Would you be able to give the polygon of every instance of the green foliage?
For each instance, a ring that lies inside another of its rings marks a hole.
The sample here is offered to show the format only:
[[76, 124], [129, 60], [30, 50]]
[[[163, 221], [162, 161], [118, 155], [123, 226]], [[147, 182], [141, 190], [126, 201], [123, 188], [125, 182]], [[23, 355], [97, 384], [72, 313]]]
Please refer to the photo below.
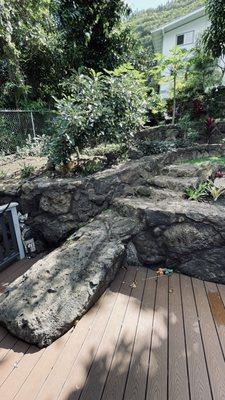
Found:
[[148, 102], [148, 106], [152, 115], [155, 117], [159, 115], [159, 116], [163, 114], [166, 110], [166, 102], [164, 98], [158, 93], [156, 91], [154, 88], [152, 88], [150, 98], [149, 96]]
[[58, 116], [54, 128], [55, 132], [49, 146], [49, 159], [55, 166], [61, 163], [66, 164], [71, 158], [71, 156], [77, 147], [80, 151], [85, 147], [95, 145], [102, 142], [117, 143], [127, 142], [131, 139], [138, 128], [144, 123], [146, 118], [147, 96], [147, 91], [143, 74], [137, 71], [129, 64], [103, 75], [92, 70], [86, 70], [84, 74], [78, 74], [64, 84], [64, 89], [68, 92], [61, 100], [57, 101]]
[[165, 153], [176, 149], [176, 144], [175, 142], [162, 140], [163, 141], [155, 140], [151, 140], [153, 141], [148, 141], [142, 142], [139, 146], [140, 150], [146, 155], [155, 155]]
[[216, 156], [212, 156], [210, 157], [206, 157], [190, 160], [188, 160], [188, 163], [193, 164], [198, 164], [200, 165], [207, 162], [225, 165], [225, 157]]
[[0, 180], [4, 179], [6, 177], [6, 173], [2, 170], [0, 170]]
[[212, 197], [214, 201], [217, 201], [219, 197], [225, 193], [225, 188], [219, 188], [214, 185], [209, 187], [209, 192]]
[[207, 48], [211, 51], [213, 56], [216, 57], [225, 56], [225, 32], [224, 28], [225, 20], [225, 4], [223, 0], [206, 0], [206, 8], [211, 24], [205, 33], [204, 38], [205, 44]]
[[25, 138], [20, 135], [17, 133], [12, 131], [6, 118], [2, 117], [0, 117], [0, 152], [6, 154], [10, 154], [15, 153], [18, 146], [22, 146], [24, 142]]
[[61, 80], [68, 79], [81, 65], [101, 71], [105, 68], [112, 69], [126, 61], [131, 54], [135, 41], [128, 26], [124, 26], [123, 22], [130, 12], [122, 0], [94, 0], [90, 1], [76, 0], [28, 0], [24, 1], [12, 0], [0, 0], [0, 36], [1, 58], [0, 62], [1, 82], [0, 107], [15, 108], [39, 108], [53, 105], [53, 96], [61, 97], [62, 88], [59, 84]]
[[130, 14], [130, 8], [121, 0], [94, 0], [90, 1], [76, 0], [60, 0], [58, 10], [59, 26], [63, 36], [63, 47], [64, 55], [66, 55], [65, 62], [76, 69], [81, 66], [85, 66], [99, 71], [105, 68], [113, 69], [119, 64], [125, 62], [124, 53], [129, 53], [133, 46], [133, 39], [130, 33], [129, 27], [122, 24], [122, 20]]
[[45, 155], [47, 142], [48, 140], [46, 135], [38, 136], [34, 137], [34, 138], [29, 135], [24, 144], [22, 147], [17, 147], [16, 152], [16, 154], [20, 157], [26, 157], [33, 156], [40, 157], [44, 155]]
[[119, 157], [126, 153], [127, 149], [127, 145], [123, 143], [107, 143], [105, 144], [101, 144], [93, 148], [88, 148], [84, 149], [83, 154], [94, 157], [97, 156], [103, 157], [108, 155], [108, 154], [112, 153]]
[[28, 164], [26, 165], [25, 163], [24, 165], [21, 169], [20, 175], [21, 177], [21, 179], [26, 179], [30, 177], [34, 171], [35, 170], [34, 166]]
[[93, 174], [102, 170], [103, 168], [103, 164], [98, 160], [89, 160], [83, 165], [82, 170], [82, 174], [86, 176], [92, 174]]
[[195, 187], [190, 187], [186, 189], [186, 195], [189, 200], [196, 200], [198, 201], [206, 199], [208, 197], [212, 197], [214, 201], [217, 201], [219, 197], [225, 193], [225, 188], [223, 187], [217, 187], [212, 180], [208, 180], [205, 182], [201, 183]]
[[190, 187], [186, 189], [186, 195], [189, 200], [201, 200], [207, 197], [209, 193], [209, 188], [211, 188], [213, 184], [212, 183], [211, 181], [206, 181], [208, 182], [203, 182], [198, 185], [195, 187]]
[[218, 62], [210, 53], [205, 50], [201, 41], [200, 41], [195, 48], [191, 52], [189, 55], [189, 62], [187, 66], [186, 73], [186, 79], [184, 82], [183, 86], [179, 91], [179, 97], [187, 100], [191, 99], [192, 101], [195, 100], [203, 101], [203, 98], [206, 93], [210, 93], [213, 87], [220, 85], [222, 82], [222, 76], [221, 71], [219, 67]]
[[142, 44], [145, 48], [152, 49], [152, 41], [151, 34], [152, 30], [153, 30], [189, 13], [204, 5], [205, 0], [172, 0], [174, 1], [169, 1], [164, 5], [162, 5], [156, 8], [150, 8], [144, 11], [138, 12], [132, 15], [129, 22], [134, 33], [136, 33]]
[[175, 124], [176, 111], [176, 107], [177, 87], [179, 83], [184, 81], [185, 74], [189, 64], [189, 52], [177, 46], [171, 50], [168, 56], [161, 54], [156, 54], [155, 61], [156, 65], [152, 68], [151, 72], [153, 79], [156, 83], [160, 84], [164, 82], [172, 82], [173, 113], [172, 123]]

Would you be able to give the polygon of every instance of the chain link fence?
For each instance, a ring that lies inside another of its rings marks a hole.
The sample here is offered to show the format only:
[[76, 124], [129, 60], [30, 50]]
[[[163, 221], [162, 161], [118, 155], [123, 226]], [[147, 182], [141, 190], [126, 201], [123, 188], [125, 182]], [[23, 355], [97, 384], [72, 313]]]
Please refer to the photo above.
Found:
[[49, 134], [50, 129], [54, 118], [54, 112], [52, 111], [12, 110], [0, 110], [0, 153], [7, 154], [11, 154], [15, 152], [17, 147], [21, 147], [25, 144], [28, 137], [32, 137], [41, 136], [44, 134]]

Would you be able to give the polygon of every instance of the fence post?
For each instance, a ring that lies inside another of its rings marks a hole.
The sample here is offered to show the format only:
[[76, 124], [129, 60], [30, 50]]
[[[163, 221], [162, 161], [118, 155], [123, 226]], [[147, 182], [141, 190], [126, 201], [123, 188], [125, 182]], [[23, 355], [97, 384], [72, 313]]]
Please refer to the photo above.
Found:
[[32, 110], [30, 114], [31, 116], [32, 128], [33, 132], [33, 136], [35, 139], [36, 135], [34, 122], [33, 113]]

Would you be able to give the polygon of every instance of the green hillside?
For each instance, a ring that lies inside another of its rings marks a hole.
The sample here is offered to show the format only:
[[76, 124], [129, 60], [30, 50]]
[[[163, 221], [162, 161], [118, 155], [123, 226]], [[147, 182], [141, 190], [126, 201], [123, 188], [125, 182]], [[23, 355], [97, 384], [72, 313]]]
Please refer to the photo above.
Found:
[[152, 43], [151, 38], [151, 31], [173, 20], [189, 13], [204, 5], [205, 1], [203, 0], [173, 0], [167, 2], [164, 6], [160, 6], [156, 9], [150, 8], [150, 9], [133, 14], [131, 18], [130, 17], [130, 22], [132, 29], [138, 36], [141, 40], [142, 44], [146, 47], [150, 47]]

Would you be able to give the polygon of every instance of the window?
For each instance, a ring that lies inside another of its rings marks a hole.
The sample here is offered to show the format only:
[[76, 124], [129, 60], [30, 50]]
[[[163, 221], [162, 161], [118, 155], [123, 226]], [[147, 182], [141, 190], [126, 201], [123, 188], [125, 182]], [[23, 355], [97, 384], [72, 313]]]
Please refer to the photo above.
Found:
[[178, 35], [177, 38], [177, 45], [183, 45], [184, 43], [184, 35]]
[[183, 34], [177, 35], [177, 45], [185, 45], [192, 44], [194, 41], [194, 31], [189, 31], [191, 32], [187, 32]]

